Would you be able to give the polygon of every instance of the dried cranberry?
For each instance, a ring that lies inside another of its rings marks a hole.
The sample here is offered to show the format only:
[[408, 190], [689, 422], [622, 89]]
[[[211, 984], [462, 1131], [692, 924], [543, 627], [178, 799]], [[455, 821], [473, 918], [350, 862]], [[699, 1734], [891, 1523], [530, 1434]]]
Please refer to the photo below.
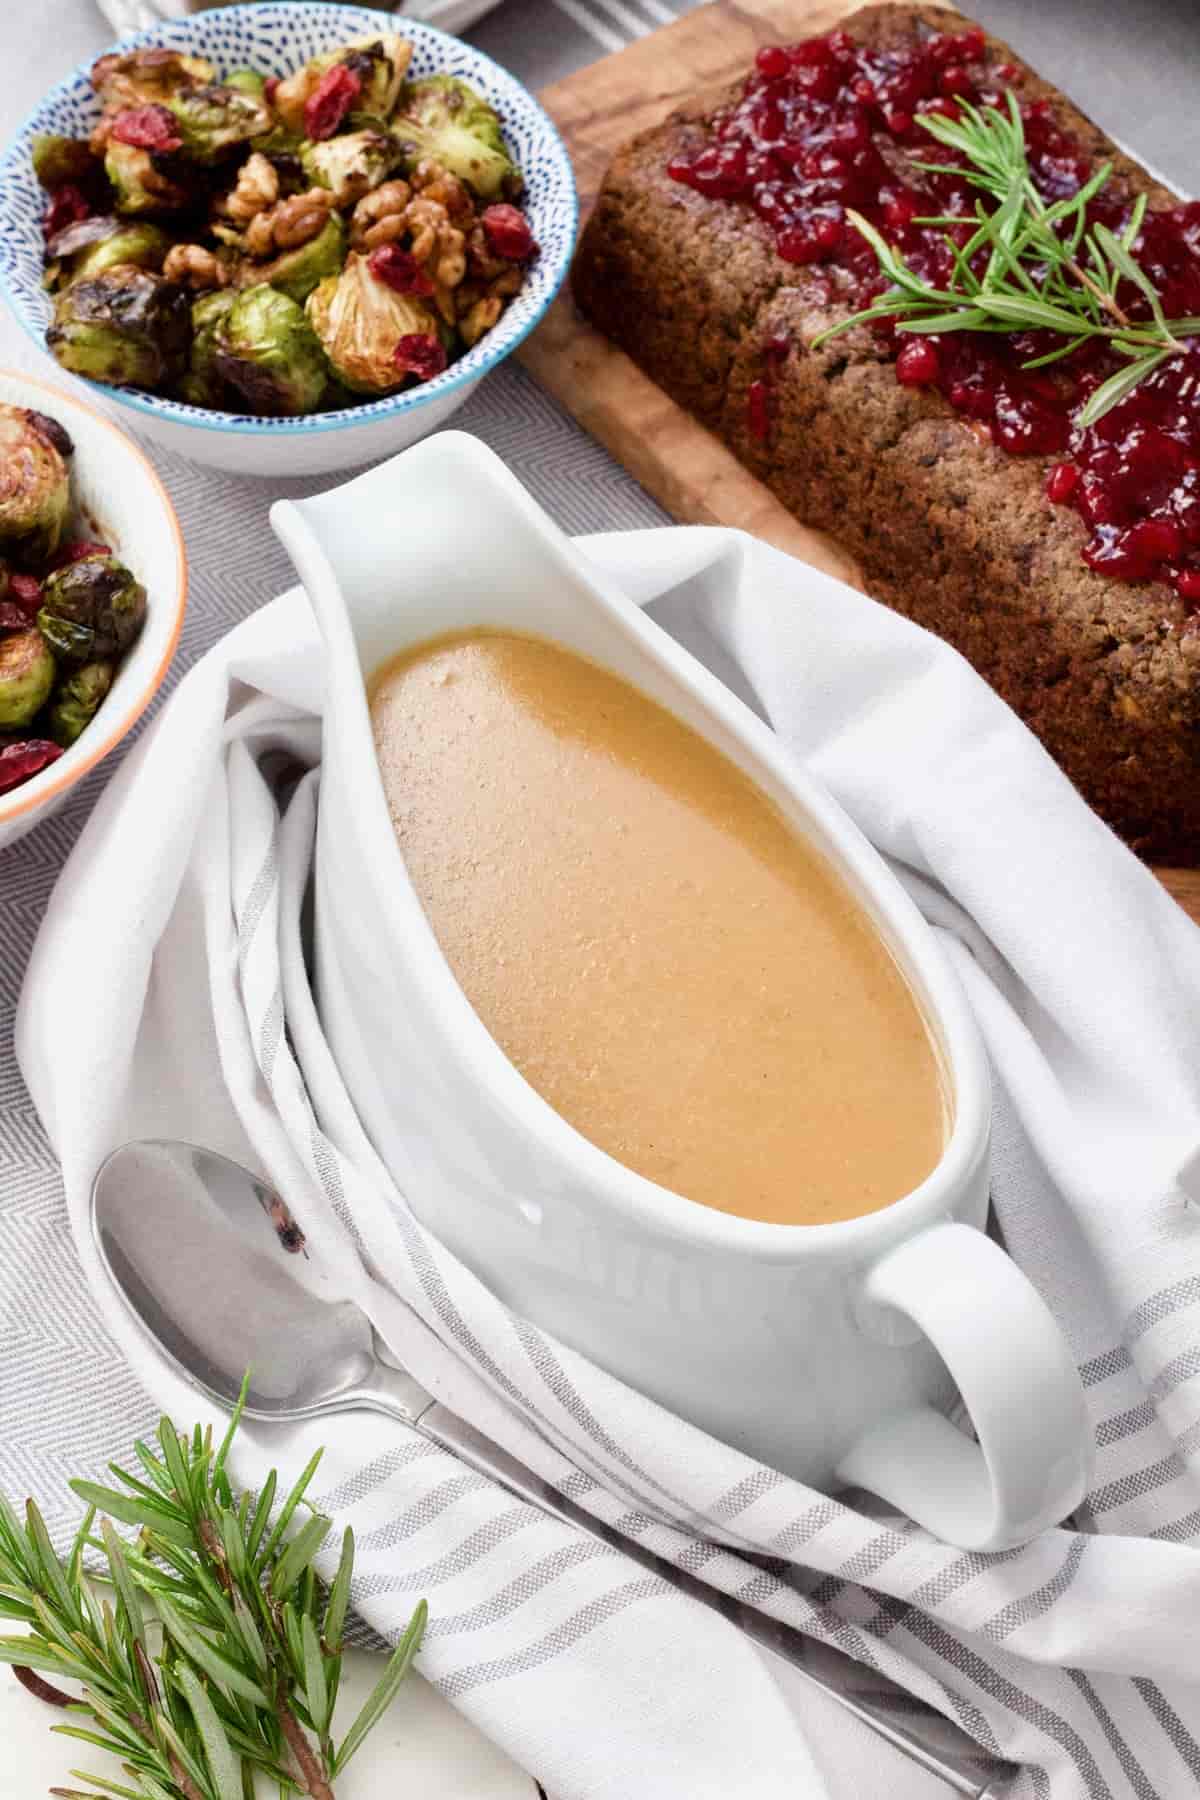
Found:
[[771, 362], [778, 363], [786, 360], [792, 345], [792, 339], [788, 333], [775, 333], [764, 341], [762, 348], [762, 355]]
[[373, 276], [399, 294], [428, 296], [434, 293], [433, 282], [412, 254], [395, 243], [377, 247], [368, 257], [368, 266]]
[[97, 540], [78, 540], [63, 545], [52, 560], [50, 567], [56, 569], [84, 560], [95, 557], [107, 557], [113, 554], [109, 546]]
[[343, 64], [338, 64], [324, 73], [304, 107], [304, 123], [306, 136], [312, 140], [324, 140], [334, 135], [347, 115], [361, 97], [362, 81], [359, 75]]
[[121, 143], [153, 152], [169, 153], [183, 148], [175, 116], [164, 105], [148, 104], [142, 106], [124, 109], [116, 115], [109, 132], [111, 138]]
[[1077, 466], [1067, 461], [1053, 465], [1046, 479], [1045, 490], [1047, 497], [1055, 504], [1065, 504], [1070, 498], [1078, 484], [1080, 477], [1080, 472]]
[[432, 334], [409, 334], [400, 338], [393, 357], [398, 368], [422, 381], [428, 380], [442, 373], [447, 365], [447, 353], [440, 340]]
[[62, 752], [61, 746], [47, 740], [30, 739], [0, 747], [0, 793], [5, 793], [21, 784], [58, 759]]
[[13, 573], [9, 579], [9, 593], [11, 597], [27, 616], [27, 620], [35, 616], [41, 605], [41, 584], [37, 577], [22, 573]]
[[264, 81], [263, 96], [268, 105], [273, 105], [276, 91], [279, 87], [281, 78], [276, 76], [270, 76]]
[[1182, 599], [1190, 603], [1200, 603], [1200, 569], [1184, 569], [1175, 577], [1175, 586]]
[[790, 67], [787, 51], [779, 46], [765, 46], [756, 53], [755, 65], [758, 73], [768, 80], [779, 79], [786, 76]]
[[494, 254], [513, 261], [526, 261], [536, 253], [537, 245], [525, 215], [515, 206], [501, 203], [488, 206], [481, 215], [481, 222], [489, 247]]
[[918, 338], [910, 342], [901, 350], [896, 363], [896, 375], [901, 384], [911, 386], [929, 386], [937, 380], [940, 364], [937, 349], [932, 343]]
[[21, 631], [27, 630], [29, 625], [29, 617], [20, 605], [14, 600], [1, 600], [0, 605], [0, 632]]
[[91, 213], [91, 207], [86, 197], [75, 184], [65, 183], [56, 188], [47, 206], [42, 222], [43, 235], [48, 243], [68, 226], [88, 218]]
[[765, 441], [770, 437], [772, 406], [772, 396], [769, 384], [763, 379], [752, 382], [747, 392], [747, 427], [751, 435], [760, 441]]

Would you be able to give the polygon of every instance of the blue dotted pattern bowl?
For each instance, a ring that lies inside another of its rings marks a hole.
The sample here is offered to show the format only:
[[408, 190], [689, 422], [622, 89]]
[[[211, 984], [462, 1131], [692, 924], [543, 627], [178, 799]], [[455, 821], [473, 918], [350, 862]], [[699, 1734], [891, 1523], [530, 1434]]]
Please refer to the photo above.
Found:
[[[523, 285], [493, 329], [439, 377], [392, 397], [311, 417], [276, 419], [205, 410], [159, 396], [80, 382], [99, 403], [118, 408], [142, 435], [202, 462], [247, 473], [282, 476], [349, 467], [400, 448], [441, 424], [487, 372], [509, 355], [543, 316], [565, 278], [575, 240], [579, 210], [569, 156], [553, 125], [528, 90], [490, 58], [454, 37], [416, 21], [386, 22], [377, 11], [318, 0], [286, 0], [213, 9], [121, 39], [121, 50], [161, 45], [201, 55], [214, 63], [220, 76], [245, 65], [282, 77], [318, 54], [384, 29], [397, 29], [413, 45], [412, 74], [451, 73], [468, 81], [498, 110], [509, 151], [525, 177], [523, 204], [540, 248]], [[88, 62], [49, 91], [19, 129], [0, 163], [0, 286], [22, 325], [42, 350], [52, 304], [42, 285], [44, 195], [33, 174], [30, 146], [39, 131], [86, 137], [99, 115]]]

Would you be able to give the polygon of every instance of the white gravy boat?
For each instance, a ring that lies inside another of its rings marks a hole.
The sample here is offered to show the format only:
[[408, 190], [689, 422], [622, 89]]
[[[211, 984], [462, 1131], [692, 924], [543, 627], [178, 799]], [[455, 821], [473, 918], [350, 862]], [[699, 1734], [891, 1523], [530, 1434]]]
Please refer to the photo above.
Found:
[[[442, 433], [320, 498], [275, 504], [271, 518], [309, 593], [327, 651], [327, 701], [315, 883], [317, 994], [324, 1027], [364, 1126], [421, 1220], [510, 1306], [667, 1407], [757, 1457], [826, 1491], [856, 1484], [877, 1492], [951, 1543], [997, 1549], [1026, 1539], [1070, 1512], [1085, 1494], [1092, 1447], [1079, 1378], [1055, 1320], [1017, 1267], [986, 1236], [990, 1094], [984, 1057], [960, 988], [915, 907], [855, 826], [748, 709], [632, 603], [581, 565], [571, 546], [491, 452], [466, 434]], [[942, 1160], [920, 1187], [884, 1210], [839, 1224], [794, 1226], [751, 1222], [691, 1202], [628, 1170], [582, 1137], [523, 1080], [477, 1017], [445, 961], [411, 884], [392, 829], [373, 749], [364, 681], [388, 656], [448, 630], [483, 625], [541, 634], [604, 665], [671, 710], [738, 764], [834, 865], [884, 937], [923, 1009], [944, 1068], [952, 1118]], [[958, 1387], [978, 1442], [949, 1421]]]

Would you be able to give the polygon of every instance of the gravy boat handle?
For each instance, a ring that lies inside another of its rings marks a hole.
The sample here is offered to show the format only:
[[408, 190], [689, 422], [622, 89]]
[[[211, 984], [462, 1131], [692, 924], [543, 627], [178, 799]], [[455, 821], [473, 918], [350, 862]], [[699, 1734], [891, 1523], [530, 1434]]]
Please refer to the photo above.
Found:
[[1016, 1264], [979, 1230], [944, 1221], [905, 1241], [873, 1265], [861, 1289], [858, 1321], [867, 1334], [885, 1342], [908, 1343], [923, 1333], [938, 1351], [958, 1386], [979, 1442], [975, 1443], [931, 1405], [918, 1406], [873, 1426], [844, 1457], [837, 1471], [841, 1480], [881, 1496], [938, 1536], [968, 1550], [995, 1551], [1026, 1542], [1074, 1511], [1089, 1488], [1093, 1448], [1082, 1385], [1062, 1332], [1046, 1304]]

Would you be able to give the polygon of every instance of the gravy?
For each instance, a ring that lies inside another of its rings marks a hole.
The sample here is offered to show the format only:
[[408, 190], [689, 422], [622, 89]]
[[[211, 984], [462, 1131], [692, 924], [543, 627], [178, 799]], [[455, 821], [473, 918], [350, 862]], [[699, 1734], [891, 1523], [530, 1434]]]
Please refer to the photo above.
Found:
[[944, 1096], [935, 1052], [917, 1004], [879, 934], [824, 859], [797, 836], [758, 787], [706, 741], [622, 679], [546, 640], [480, 628], [432, 640], [382, 666], [370, 684], [372, 728], [391, 815], [411, 879], [453, 973], [491, 1035], [532, 1087], [581, 1134], [629, 1168], [696, 1202], [750, 1219], [795, 1224], [839, 1221], [882, 1208], [915, 1187], [939, 1162], [945, 1135]]

